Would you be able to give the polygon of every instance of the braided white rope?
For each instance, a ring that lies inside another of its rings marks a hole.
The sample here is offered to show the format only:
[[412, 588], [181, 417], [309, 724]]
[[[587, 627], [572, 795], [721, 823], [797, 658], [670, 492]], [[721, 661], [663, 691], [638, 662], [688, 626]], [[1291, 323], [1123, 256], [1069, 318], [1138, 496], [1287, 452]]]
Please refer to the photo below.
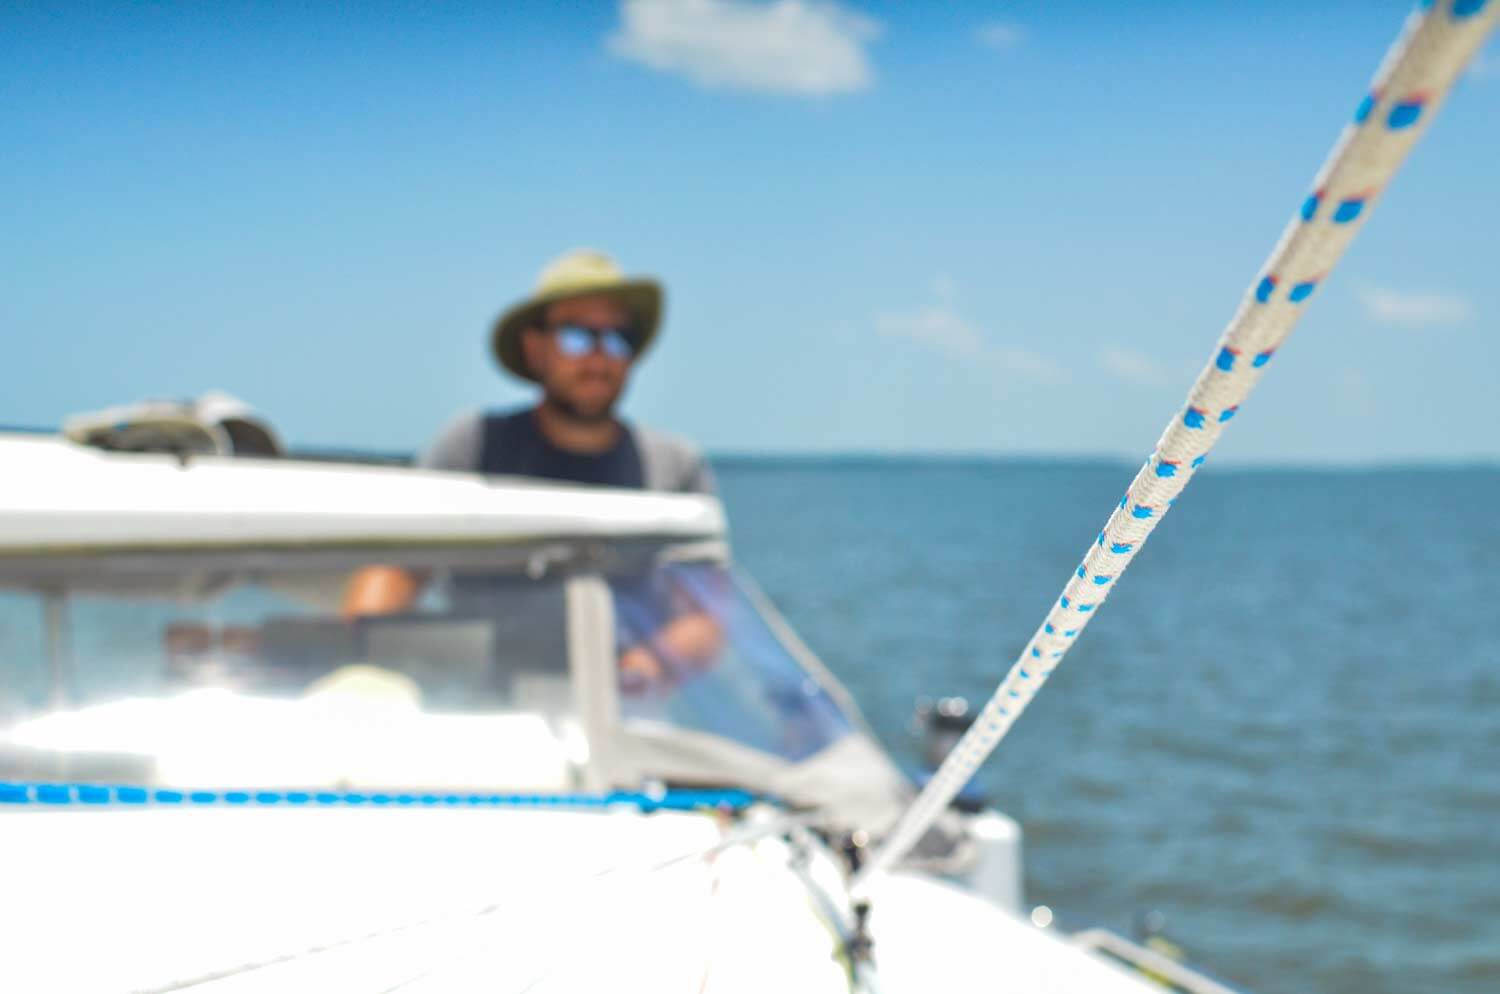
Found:
[[1431, 120], [1454, 81], [1500, 17], [1500, 0], [1428, 0], [1411, 18], [1375, 76], [1374, 83], [1313, 183], [1313, 190], [1294, 217], [1221, 338], [1212, 361], [1192, 386], [1185, 409], [1171, 422], [1045, 620], [962, 739], [855, 878], [855, 888], [903, 857], [979, 768], [1062, 659], [1217, 440], [1299, 318], [1302, 305], [1333, 268], [1368, 215], [1371, 206]]

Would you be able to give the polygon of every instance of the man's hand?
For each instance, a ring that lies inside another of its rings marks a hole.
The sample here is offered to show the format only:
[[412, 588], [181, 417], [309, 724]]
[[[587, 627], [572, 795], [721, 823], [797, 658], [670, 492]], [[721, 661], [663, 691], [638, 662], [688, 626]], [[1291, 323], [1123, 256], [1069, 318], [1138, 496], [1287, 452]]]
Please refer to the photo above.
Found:
[[666, 676], [666, 671], [660, 660], [646, 647], [637, 645], [626, 650], [619, 656], [620, 682], [622, 690], [633, 693], [643, 692], [651, 685], [663, 680]]
[[370, 566], [359, 570], [354, 574], [345, 590], [341, 611], [346, 620], [366, 615], [388, 614], [408, 610], [417, 600], [426, 578], [403, 568], [388, 566]]
[[[704, 612], [680, 616], [667, 624], [654, 635], [649, 644], [638, 644], [620, 653], [618, 663], [622, 688], [629, 692], [640, 692], [651, 684], [685, 677], [692, 673], [705, 671], [713, 665], [724, 646], [724, 632], [718, 622]], [[672, 662], [670, 671], [664, 659]]]
[[723, 650], [725, 642], [725, 634], [721, 625], [708, 613], [700, 611], [675, 617], [656, 633], [652, 641], [669, 659], [687, 669], [701, 671], [711, 668]]

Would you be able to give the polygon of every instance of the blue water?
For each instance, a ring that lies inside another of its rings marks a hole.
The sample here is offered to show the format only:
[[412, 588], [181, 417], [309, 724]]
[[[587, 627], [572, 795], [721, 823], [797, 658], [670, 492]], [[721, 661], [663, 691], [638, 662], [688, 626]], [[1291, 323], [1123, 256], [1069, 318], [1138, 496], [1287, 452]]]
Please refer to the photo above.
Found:
[[[981, 773], [982, 786], [1026, 831], [1029, 900], [1050, 905], [1066, 928], [1103, 924], [1128, 933], [1139, 911], [1164, 912], [1168, 936], [1218, 976], [1251, 992], [1492, 994], [1500, 988], [1500, 611], [1493, 599], [1500, 573], [1500, 470], [1226, 471], [1208, 468], [1178, 502], [1071, 654]], [[889, 748], [914, 760], [909, 715], [918, 694], [985, 697], [1035, 629], [1132, 475], [1134, 466], [896, 461], [723, 461], [718, 468], [739, 556], [814, 649], [849, 686]]]

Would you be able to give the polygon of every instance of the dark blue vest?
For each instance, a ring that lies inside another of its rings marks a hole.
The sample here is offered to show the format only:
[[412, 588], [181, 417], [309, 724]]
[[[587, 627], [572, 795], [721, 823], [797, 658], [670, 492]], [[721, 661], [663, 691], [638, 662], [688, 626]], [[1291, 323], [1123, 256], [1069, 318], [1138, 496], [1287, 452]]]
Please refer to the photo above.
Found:
[[518, 475], [574, 483], [630, 488], [644, 488], [644, 475], [640, 454], [632, 431], [625, 425], [614, 447], [599, 453], [579, 454], [558, 448], [541, 433], [533, 408], [515, 412], [489, 414], [485, 416], [479, 469], [486, 475]]

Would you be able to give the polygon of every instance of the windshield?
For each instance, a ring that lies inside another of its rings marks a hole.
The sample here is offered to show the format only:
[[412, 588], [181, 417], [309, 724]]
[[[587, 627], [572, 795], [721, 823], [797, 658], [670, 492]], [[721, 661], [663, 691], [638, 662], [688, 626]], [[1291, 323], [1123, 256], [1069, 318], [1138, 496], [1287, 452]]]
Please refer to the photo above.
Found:
[[759, 751], [793, 761], [806, 759], [852, 731], [852, 725], [829, 692], [796, 658], [786, 642], [772, 627], [746, 588], [725, 568], [704, 562], [662, 565], [650, 571], [613, 580], [622, 721], [627, 725], [651, 722], [727, 738]]
[[677, 756], [696, 755], [703, 778], [737, 784], [745, 772], [704, 736], [762, 753], [766, 760], [797, 763], [821, 752], [855, 729], [832, 684], [746, 584], [720, 563], [699, 561], [649, 565], [654, 555], [623, 559], [604, 583], [593, 565], [535, 569], [535, 559], [513, 558], [508, 567], [455, 558], [403, 563], [420, 594], [403, 610], [346, 617], [340, 599], [360, 567], [298, 569], [293, 554], [241, 575], [204, 570], [134, 574], [128, 561], [112, 563], [109, 570], [25, 593], [14, 577], [0, 594], [0, 778], [99, 780], [221, 787], [332, 784], [570, 789], [586, 785], [636, 787], [640, 779], [673, 775], [649, 760], [616, 775], [609, 762], [613, 734], [643, 730], [679, 742]]
[[[299, 698], [333, 686], [343, 670], [354, 665], [384, 671], [425, 710], [435, 712], [488, 712], [537, 707], [537, 683], [567, 677], [564, 601], [561, 582], [491, 578], [484, 585], [436, 583], [413, 610], [349, 619], [277, 588], [248, 583], [207, 599], [87, 594], [68, 596], [62, 608], [64, 631], [49, 631], [46, 598], [9, 594], [0, 599], [0, 668], [7, 710], [13, 713], [52, 705], [88, 706], [128, 696], [157, 696], [208, 687], [279, 698]], [[48, 675], [58, 667], [61, 686], [52, 686]]]
[[0, 776], [136, 782], [219, 787], [258, 785], [476, 786], [557, 789], [575, 787], [588, 756], [571, 684], [566, 578], [460, 574], [434, 563], [411, 568], [425, 588], [411, 608], [379, 615], [346, 616], [337, 608], [350, 574], [279, 571], [239, 582], [210, 574], [172, 577], [173, 584], [87, 581], [37, 594], [0, 593]]

